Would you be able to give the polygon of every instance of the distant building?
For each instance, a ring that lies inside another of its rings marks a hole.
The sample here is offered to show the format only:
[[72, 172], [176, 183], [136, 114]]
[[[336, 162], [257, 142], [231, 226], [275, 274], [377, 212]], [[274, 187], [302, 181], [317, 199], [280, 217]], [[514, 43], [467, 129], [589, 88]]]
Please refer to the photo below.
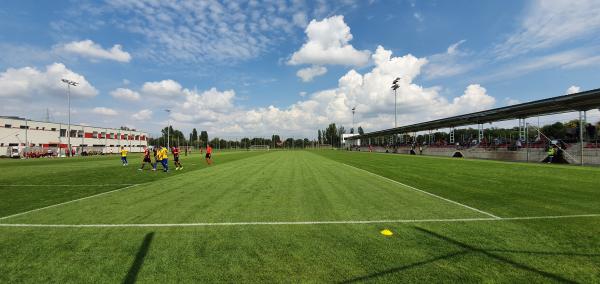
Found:
[[[60, 153], [66, 153], [68, 146], [68, 140], [67, 133], [68, 125], [60, 123], [35, 121], [17, 117], [0, 116], [0, 157], [10, 152], [14, 153], [16, 148], [21, 153], [34, 149], [38, 151], [46, 149]], [[85, 152], [117, 153], [121, 145], [124, 146], [131, 152], [142, 152], [148, 144], [148, 134], [140, 131], [126, 130], [89, 126], [71, 124], [70, 142], [73, 150], [78, 154]]]
[[347, 138], [352, 137], [360, 135], [356, 133], [354, 134], [342, 134], [342, 147], [346, 148], [355, 147], [359, 147], [361, 146], [360, 139], [350, 140], [348, 142]]

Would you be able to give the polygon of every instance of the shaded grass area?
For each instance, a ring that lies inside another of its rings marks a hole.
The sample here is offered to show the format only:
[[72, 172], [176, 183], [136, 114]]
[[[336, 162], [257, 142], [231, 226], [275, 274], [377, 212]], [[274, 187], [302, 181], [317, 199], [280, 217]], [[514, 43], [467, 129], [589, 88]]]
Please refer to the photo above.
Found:
[[378, 174], [438, 195], [475, 207], [502, 217], [600, 213], [600, 187], [598, 183], [600, 176], [600, 169], [596, 168], [539, 164], [514, 163], [480, 160], [470, 160], [417, 156], [338, 151], [314, 151], [319, 155]]
[[[138, 169], [141, 164], [141, 155], [135, 154], [129, 157], [129, 166], [122, 168], [119, 156], [86, 157], [65, 159], [0, 160], [0, 217], [30, 210], [108, 191], [124, 187], [128, 184], [138, 184], [151, 182], [171, 176], [175, 176], [202, 169], [207, 167], [203, 158], [198, 155], [182, 156], [183, 171], [174, 171], [174, 167], [168, 175], [161, 171], [151, 172], [149, 164], [145, 166], [145, 171], [139, 173]], [[215, 166], [237, 160], [260, 155], [260, 152], [227, 152], [229, 153], [215, 153]], [[19, 185], [40, 185], [38, 186], [17, 186]], [[60, 187], [55, 185], [70, 185]], [[172, 156], [170, 162], [172, 166]], [[159, 164], [158, 169], [162, 169]]]

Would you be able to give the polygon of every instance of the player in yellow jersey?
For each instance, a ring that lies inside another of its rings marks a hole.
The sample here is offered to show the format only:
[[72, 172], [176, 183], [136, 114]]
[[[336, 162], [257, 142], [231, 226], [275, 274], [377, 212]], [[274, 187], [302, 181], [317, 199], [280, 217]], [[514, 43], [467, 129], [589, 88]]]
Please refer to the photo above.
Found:
[[163, 171], [166, 172], [168, 172], [169, 171], [168, 166], [168, 151], [166, 147], [162, 146], [161, 147], [161, 148], [158, 153], [159, 153], [161, 163], [163, 167]]
[[121, 158], [123, 166], [127, 166], [128, 165], [127, 158], [128, 150], [126, 150], [124, 146], [121, 146], [121, 151], [120, 149], [121, 157]]

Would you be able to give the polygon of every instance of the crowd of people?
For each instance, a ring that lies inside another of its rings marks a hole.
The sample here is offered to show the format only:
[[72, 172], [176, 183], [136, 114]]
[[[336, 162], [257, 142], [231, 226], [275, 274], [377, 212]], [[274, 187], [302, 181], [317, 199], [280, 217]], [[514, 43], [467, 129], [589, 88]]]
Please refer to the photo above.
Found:
[[[146, 164], [150, 165], [152, 171], [156, 171], [159, 164], [161, 165], [163, 172], [169, 172], [169, 150], [164, 146], [162, 145], [158, 147], [149, 148], [145, 148], [142, 158], [142, 162], [139, 171], [143, 171]], [[173, 160], [175, 168], [175, 170], [183, 170], [183, 166], [180, 160], [180, 151], [179, 147], [171, 147], [170, 152], [173, 156]], [[121, 158], [122, 166], [128, 166], [128, 162], [127, 157], [129, 151], [125, 147], [121, 147], [120, 154]], [[212, 165], [212, 147], [208, 144], [205, 149], [206, 151], [205, 158], [207, 165]], [[202, 148], [200, 148], [200, 152], [202, 155]], [[185, 149], [187, 155], [187, 148], [186, 150]]]

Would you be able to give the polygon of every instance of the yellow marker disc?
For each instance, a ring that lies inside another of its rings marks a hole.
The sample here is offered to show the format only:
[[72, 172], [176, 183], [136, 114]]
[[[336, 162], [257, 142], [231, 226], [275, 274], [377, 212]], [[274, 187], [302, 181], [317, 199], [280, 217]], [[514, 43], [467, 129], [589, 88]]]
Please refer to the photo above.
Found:
[[388, 229], [383, 229], [385, 230], [380, 231], [381, 234], [385, 236], [392, 236], [393, 234], [393, 232]]

